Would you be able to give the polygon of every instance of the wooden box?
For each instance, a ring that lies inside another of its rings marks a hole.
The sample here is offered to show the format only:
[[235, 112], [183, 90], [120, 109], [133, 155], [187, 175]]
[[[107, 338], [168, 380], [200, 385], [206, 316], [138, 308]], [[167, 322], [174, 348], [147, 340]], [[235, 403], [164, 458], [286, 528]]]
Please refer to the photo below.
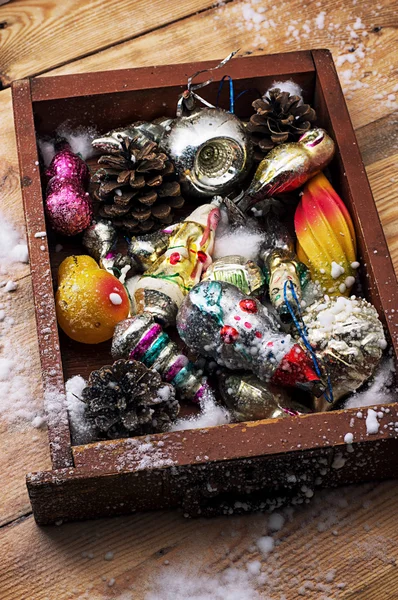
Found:
[[[49, 439], [53, 470], [28, 474], [27, 483], [35, 518], [40, 525], [57, 521], [128, 513], [133, 511], [180, 506], [190, 515], [211, 514], [259, 507], [276, 506], [287, 500], [300, 503], [310, 498], [317, 487], [395, 476], [398, 447], [394, 425], [398, 420], [397, 404], [385, 405], [379, 419], [379, 433], [368, 435], [365, 421], [367, 410], [352, 409], [281, 419], [236, 424], [76, 446], [72, 446], [65, 403], [64, 381], [75, 374], [88, 375], [90, 371], [110, 361], [109, 344], [86, 346], [59, 336], [55, 314], [52, 272], [64, 256], [73, 252], [73, 241], [57, 254], [51, 232], [44, 238], [36, 234], [47, 230], [43, 209], [43, 192], [38, 165], [37, 137], [52, 135], [57, 127], [67, 119], [70, 127], [95, 125], [100, 132], [135, 121], [175, 114], [177, 97], [185, 88], [188, 76], [201, 69], [215, 66], [216, 61], [16, 81], [13, 85], [13, 103], [32, 275], [44, 389], [44, 401], [49, 411], [48, 420]], [[378, 309], [396, 357], [398, 349], [398, 287], [393, 267], [330, 52], [325, 49], [265, 56], [233, 59], [225, 68], [215, 72], [215, 82], [206, 88], [206, 99], [215, 102], [220, 78], [227, 72], [233, 77], [236, 93], [254, 87], [263, 92], [276, 80], [291, 79], [303, 88], [305, 100], [311, 101], [318, 115], [318, 125], [325, 127], [337, 144], [337, 153], [330, 168], [335, 186], [349, 208], [356, 229], [362, 272], [362, 283], [366, 296]], [[239, 116], [250, 115], [250, 103], [248, 99], [239, 112]], [[353, 433], [353, 445], [344, 443], [345, 433]]]

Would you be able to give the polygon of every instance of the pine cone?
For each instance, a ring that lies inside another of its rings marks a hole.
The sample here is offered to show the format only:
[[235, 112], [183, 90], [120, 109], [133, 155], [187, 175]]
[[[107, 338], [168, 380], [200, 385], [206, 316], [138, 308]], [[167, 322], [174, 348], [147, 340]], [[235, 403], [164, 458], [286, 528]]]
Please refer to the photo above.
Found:
[[166, 431], [179, 412], [179, 404], [175, 397], [174, 387], [170, 384], [162, 382], [160, 375], [156, 371], [146, 368], [143, 363], [132, 360], [118, 360], [110, 366], [105, 366], [90, 374], [87, 386], [83, 389], [82, 400], [86, 403], [85, 416], [89, 422], [93, 423], [99, 438], [108, 438], [113, 439]]
[[122, 149], [119, 154], [101, 156], [97, 163], [103, 166], [93, 176], [92, 181], [99, 184], [98, 189], [93, 193], [100, 202], [99, 216], [112, 220], [115, 226], [120, 227], [130, 232], [147, 232], [164, 224], [169, 224], [173, 221], [172, 208], [182, 208], [185, 199], [180, 195], [180, 186], [176, 176], [174, 166], [165, 153], [161, 152], [155, 142], [149, 141], [141, 148], [137, 143], [137, 138], [132, 138], [125, 137], [121, 143]]
[[285, 142], [298, 140], [300, 136], [310, 129], [312, 124], [316, 119], [316, 114], [313, 108], [306, 104], [299, 105], [300, 97], [295, 95], [291, 95], [287, 92], [282, 92], [278, 87], [270, 90], [263, 98], [255, 100], [252, 105], [256, 112], [251, 117], [246, 129], [251, 135], [255, 148], [255, 159], [260, 161], [275, 146]]

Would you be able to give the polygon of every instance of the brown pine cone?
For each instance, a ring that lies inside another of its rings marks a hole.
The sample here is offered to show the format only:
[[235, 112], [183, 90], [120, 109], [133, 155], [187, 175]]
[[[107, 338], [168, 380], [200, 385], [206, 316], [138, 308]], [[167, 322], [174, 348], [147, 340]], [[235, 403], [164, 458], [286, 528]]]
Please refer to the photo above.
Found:
[[246, 129], [251, 135], [255, 148], [255, 159], [259, 161], [275, 146], [286, 142], [296, 141], [307, 131], [311, 128], [312, 124], [316, 119], [316, 114], [313, 108], [307, 104], [303, 104], [299, 105], [300, 97], [295, 95], [291, 95], [287, 92], [282, 92], [278, 87], [270, 90], [263, 98], [255, 100], [252, 105], [256, 112], [251, 117]]
[[181, 196], [180, 186], [176, 176], [174, 166], [165, 153], [161, 152], [155, 142], [148, 141], [142, 148], [137, 143], [136, 138], [132, 139], [125, 137], [121, 143], [122, 149], [119, 154], [101, 156], [97, 162], [101, 166], [92, 178], [92, 182], [100, 184], [93, 194], [100, 202], [99, 215], [104, 218], [111, 219], [115, 226], [122, 228], [130, 232], [146, 232], [173, 222], [172, 208], [182, 208], [185, 199]]
[[148, 369], [144, 364], [138, 361], [121, 359], [116, 361], [110, 366], [105, 366], [90, 374], [87, 386], [82, 391], [82, 401], [86, 403], [85, 416], [89, 422], [93, 424], [99, 439], [107, 438], [114, 439], [167, 431], [179, 413], [179, 404], [175, 397], [175, 391], [173, 386], [162, 381], [160, 376], [156, 371]]

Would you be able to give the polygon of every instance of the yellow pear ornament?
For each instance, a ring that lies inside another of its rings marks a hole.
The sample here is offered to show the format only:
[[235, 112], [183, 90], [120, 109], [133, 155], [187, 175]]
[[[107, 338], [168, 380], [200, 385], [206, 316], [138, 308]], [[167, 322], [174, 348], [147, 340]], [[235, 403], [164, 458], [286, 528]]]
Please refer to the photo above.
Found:
[[89, 344], [97, 344], [112, 338], [116, 324], [129, 316], [130, 304], [127, 292], [121, 282], [112, 274], [100, 268], [94, 259], [89, 256], [83, 255], [81, 256], [70, 256], [61, 263], [58, 273], [58, 289], [56, 295], [56, 310], [59, 326], [69, 337], [76, 341]]

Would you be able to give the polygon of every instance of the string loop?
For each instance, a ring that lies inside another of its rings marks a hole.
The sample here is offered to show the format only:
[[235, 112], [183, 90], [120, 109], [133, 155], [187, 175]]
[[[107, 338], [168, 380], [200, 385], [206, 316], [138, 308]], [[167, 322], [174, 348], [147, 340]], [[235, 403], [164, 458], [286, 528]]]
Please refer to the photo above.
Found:
[[[289, 280], [285, 281], [283, 290], [284, 294], [284, 300], [296, 328], [313, 362], [315, 371], [318, 376], [322, 378], [321, 368], [320, 368], [317, 357], [308, 339], [308, 332], [302, 316], [299, 299], [298, 298], [292, 281]], [[326, 373], [328, 390], [323, 394], [327, 402], [332, 403], [333, 401], [333, 391], [329, 375], [330, 374]], [[296, 305], [296, 310], [298, 314], [298, 319], [287, 295], [287, 288], [290, 283], [290, 290]]]

